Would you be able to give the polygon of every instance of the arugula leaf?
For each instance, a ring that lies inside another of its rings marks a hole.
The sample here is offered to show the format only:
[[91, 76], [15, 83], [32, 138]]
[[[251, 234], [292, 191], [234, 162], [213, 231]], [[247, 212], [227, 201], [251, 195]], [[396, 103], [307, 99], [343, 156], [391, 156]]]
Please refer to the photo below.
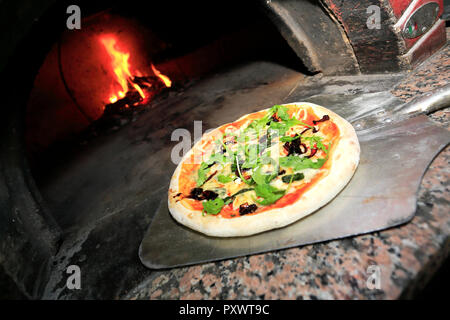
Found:
[[294, 118], [290, 119], [289, 119], [282, 122], [271, 122], [270, 124], [270, 128], [274, 130], [276, 130], [282, 135], [283, 135], [292, 127], [296, 125], [301, 125], [306, 126], [310, 128], [314, 128], [313, 127], [301, 121]]
[[296, 171], [309, 168], [316, 169], [317, 169], [321, 168], [327, 159], [328, 158], [318, 159], [317, 158], [317, 162], [315, 162], [310, 159], [306, 158], [301, 158], [297, 156], [286, 156], [288, 157], [283, 157], [279, 159], [280, 165], [284, 167], [288, 167], [292, 168]]
[[286, 121], [290, 119], [288, 112], [288, 107], [280, 105], [276, 105], [273, 107], [276, 107], [276, 113], [279, 118], [284, 121]]
[[265, 199], [261, 200], [263, 201], [256, 200], [259, 204], [264, 205], [269, 205], [274, 203], [279, 199], [285, 194], [285, 190], [280, 190], [268, 184], [260, 184], [262, 185], [257, 185], [255, 188], [256, 195]]
[[[314, 127], [294, 118], [290, 118], [288, 112], [288, 107], [281, 105], [275, 105], [271, 108], [270, 108], [266, 115], [260, 119], [253, 120], [249, 125], [244, 131], [244, 133], [249, 130], [252, 129], [259, 133], [263, 129], [268, 126], [273, 129], [279, 131], [282, 135], [291, 127], [295, 125], [303, 125], [312, 128]], [[282, 120], [282, 122], [272, 121], [271, 117], [275, 114]]]
[[302, 136], [298, 135], [293, 137], [289, 136], [284, 136], [280, 138], [280, 141], [283, 142], [291, 142], [301, 137]]
[[304, 179], [304, 174], [302, 173], [297, 173], [290, 175], [286, 175], [282, 177], [282, 181], [285, 183], [290, 183], [292, 181], [298, 181]]
[[222, 183], [228, 183], [232, 181], [234, 179], [230, 176], [220, 175], [218, 175], [217, 180]]
[[322, 150], [326, 153], [328, 153], [328, 149], [326, 148], [322, 142], [322, 138], [319, 136], [313, 136], [309, 137], [303, 137], [302, 139], [310, 142], [310, 148], [312, 149], [315, 143], [317, 146], [317, 148]]
[[261, 185], [266, 184], [266, 175], [261, 172], [262, 167], [260, 166], [253, 171], [252, 178], [256, 183], [256, 184]]
[[207, 179], [207, 175], [210, 170], [211, 165], [216, 162], [224, 165], [225, 164], [227, 163], [227, 156], [226, 156], [222, 154], [216, 153], [211, 155], [209, 159], [206, 161], [202, 162], [198, 170], [197, 177], [197, 186], [200, 186], [199, 187], [203, 185]]
[[[262, 166], [260, 166], [254, 170], [253, 175], [252, 173], [252, 178], [256, 183], [255, 191], [257, 196], [264, 199], [261, 201], [257, 200], [255, 201], [262, 205], [267, 205], [271, 204], [275, 202], [279, 199], [285, 194], [285, 190], [280, 190], [274, 187], [269, 184], [271, 180], [273, 180], [278, 174], [278, 170], [279, 168], [276, 164], [272, 173], [268, 174], [262, 172]], [[269, 158], [269, 162], [275, 162], [274, 160]]]
[[265, 116], [260, 119], [256, 119], [252, 121], [246, 129], [244, 129], [244, 133], [251, 129], [255, 130], [257, 133], [259, 132], [266, 127], [268, 122], [273, 123], [275, 122], [271, 121], [271, 118], [276, 112], [279, 118], [283, 120], [288, 120], [289, 116], [287, 112], [288, 108], [284, 106], [278, 105], [273, 105], [268, 111]]
[[255, 190], [257, 196], [265, 198], [271, 197], [275, 192], [279, 193], [284, 192], [284, 190], [280, 190], [268, 184], [263, 184], [259, 185], [256, 185]]
[[267, 126], [267, 122], [271, 121], [270, 120], [270, 117], [274, 114], [270, 112], [268, 112], [265, 116], [260, 119], [256, 119], [252, 121], [246, 129], [244, 129], [244, 133], [246, 133], [251, 130], [253, 130], [257, 133], [259, 132]]
[[209, 200], [202, 203], [203, 205], [203, 212], [205, 212], [209, 214], [216, 215], [219, 213], [225, 204], [223, 199], [219, 198], [217, 198], [213, 200]]
[[290, 128], [286, 122], [271, 122], [270, 125], [270, 129], [277, 131], [280, 135], [284, 135], [289, 129]]
[[[271, 182], [274, 178], [278, 176], [279, 169], [279, 165], [273, 158], [267, 157], [262, 157], [260, 158], [259, 159], [259, 164], [253, 171], [252, 177], [254, 181], [258, 184], [267, 184]], [[260, 170], [262, 170], [262, 166], [266, 164], [271, 164], [273, 168], [270, 172], [266, 172], [264, 173]]]
[[301, 121], [294, 118], [287, 120], [286, 123], [291, 127], [295, 125], [302, 125], [310, 128], [313, 129], [313, 126], [307, 124]]
[[296, 125], [298, 125], [299, 124], [307, 127], [311, 129], [315, 128], [314, 127], [303, 122], [299, 120], [295, 119], [292, 120], [296, 120], [295, 126]]
[[[252, 178], [258, 185], [262, 185], [270, 183], [278, 174], [278, 166], [275, 166], [273, 171], [269, 173], [263, 173], [262, 170], [262, 166], [259, 166], [253, 171]], [[269, 159], [272, 160], [273, 162], [273, 159]]]
[[287, 107], [283, 105], [274, 105], [269, 109], [270, 117], [272, 117], [272, 115], [277, 114], [278, 118], [282, 119], [283, 120], [289, 120], [288, 107]]
[[258, 164], [258, 160], [259, 146], [258, 144], [250, 144], [245, 147], [245, 161], [242, 165], [242, 167], [248, 169], [253, 168]]

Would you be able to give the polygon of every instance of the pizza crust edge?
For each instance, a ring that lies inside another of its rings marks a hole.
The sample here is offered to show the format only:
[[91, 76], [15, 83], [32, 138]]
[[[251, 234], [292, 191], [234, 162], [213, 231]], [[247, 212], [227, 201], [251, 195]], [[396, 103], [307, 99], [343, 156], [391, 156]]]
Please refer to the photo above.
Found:
[[[169, 188], [168, 203], [169, 210], [173, 218], [181, 224], [206, 235], [218, 237], [232, 237], [247, 236], [286, 226], [316, 211], [329, 202], [345, 187], [352, 177], [358, 166], [360, 157], [360, 145], [355, 131], [351, 124], [337, 114], [330, 110], [315, 104], [306, 102], [296, 102], [284, 105], [307, 105], [312, 107], [317, 116], [329, 115], [331, 120], [338, 126], [340, 133], [339, 141], [329, 159], [331, 166], [327, 175], [321, 179], [303, 194], [299, 200], [290, 205], [265, 211], [257, 214], [233, 218], [224, 218], [219, 215], [203, 215], [197, 211], [190, 210], [177, 201], [174, 197], [178, 192], [178, 180], [182, 163], [189, 157], [200, 141], [185, 155], [178, 165], [171, 179]], [[207, 136], [214, 134], [217, 129], [213, 129]], [[246, 114], [235, 122], [250, 115]]]

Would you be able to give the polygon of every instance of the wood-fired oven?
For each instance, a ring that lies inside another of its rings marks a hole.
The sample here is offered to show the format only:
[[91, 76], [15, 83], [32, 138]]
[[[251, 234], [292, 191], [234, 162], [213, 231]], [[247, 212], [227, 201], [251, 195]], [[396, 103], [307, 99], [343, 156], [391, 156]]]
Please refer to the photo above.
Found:
[[[170, 161], [170, 151], [174, 144], [172, 131], [182, 127], [193, 133], [195, 120], [203, 120], [203, 130], [209, 129], [236, 118], [236, 112], [253, 111], [300, 96], [308, 97], [325, 90], [332, 95], [349, 95], [385, 91], [447, 43], [442, 0], [281, 1], [276, 0], [230, 1], [80, 1], [76, 3], [80, 16], [79, 28], [68, 28], [68, 21], [76, 11], [67, 10], [74, 2], [46, 0], [40, 4], [21, 1], [1, 5], [1, 19], [9, 25], [2, 33], [3, 43], [9, 43], [2, 51], [2, 125], [0, 161], [0, 284], [4, 298], [118, 298], [152, 274], [140, 262], [137, 255], [139, 244], [165, 192], [174, 166]], [[82, 265], [86, 271], [83, 289], [72, 291], [65, 288], [66, 269], [70, 265]], [[204, 118], [213, 111], [219, 115], [215, 118]]]

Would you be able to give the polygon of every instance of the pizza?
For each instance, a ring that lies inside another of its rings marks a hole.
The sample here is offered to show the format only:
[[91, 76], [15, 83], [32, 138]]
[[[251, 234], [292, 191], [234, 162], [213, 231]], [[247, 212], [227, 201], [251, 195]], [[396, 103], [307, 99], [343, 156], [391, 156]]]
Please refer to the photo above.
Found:
[[168, 205], [171, 216], [179, 223], [206, 235], [220, 237], [233, 237], [246, 236], [286, 226], [312, 213], [332, 200], [349, 182], [359, 163], [360, 147], [355, 131], [349, 122], [330, 110], [311, 103], [302, 102], [275, 106], [270, 108], [246, 115], [231, 123], [225, 124], [204, 134], [183, 157], [171, 178], [168, 195]]

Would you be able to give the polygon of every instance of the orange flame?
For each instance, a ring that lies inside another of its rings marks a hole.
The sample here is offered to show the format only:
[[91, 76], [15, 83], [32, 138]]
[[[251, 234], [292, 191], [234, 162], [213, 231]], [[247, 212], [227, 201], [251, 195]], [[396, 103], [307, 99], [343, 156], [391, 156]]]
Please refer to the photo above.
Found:
[[130, 82], [132, 86], [136, 89], [142, 98], [145, 99], [145, 95], [142, 89], [136, 84], [131, 81], [132, 76], [130, 70], [129, 60], [130, 54], [127, 52], [122, 52], [116, 48], [116, 39], [112, 35], [108, 35], [100, 38], [100, 40], [103, 45], [111, 58], [112, 62], [112, 67], [115, 74], [118, 82], [122, 89], [115, 94], [111, 95], [109, 99], [111, 103], [117, 102], [118, 98], [123, 98], [128, 91], [128, 83]]
[[161, 73], [160, 71], [155, 68], [153, 64], [151, 64], [152, 69], [155, 75], [161, 79], [167, 87], [171, 87], [172, 82], [171, 81], [168, 77], [162, 74]]

